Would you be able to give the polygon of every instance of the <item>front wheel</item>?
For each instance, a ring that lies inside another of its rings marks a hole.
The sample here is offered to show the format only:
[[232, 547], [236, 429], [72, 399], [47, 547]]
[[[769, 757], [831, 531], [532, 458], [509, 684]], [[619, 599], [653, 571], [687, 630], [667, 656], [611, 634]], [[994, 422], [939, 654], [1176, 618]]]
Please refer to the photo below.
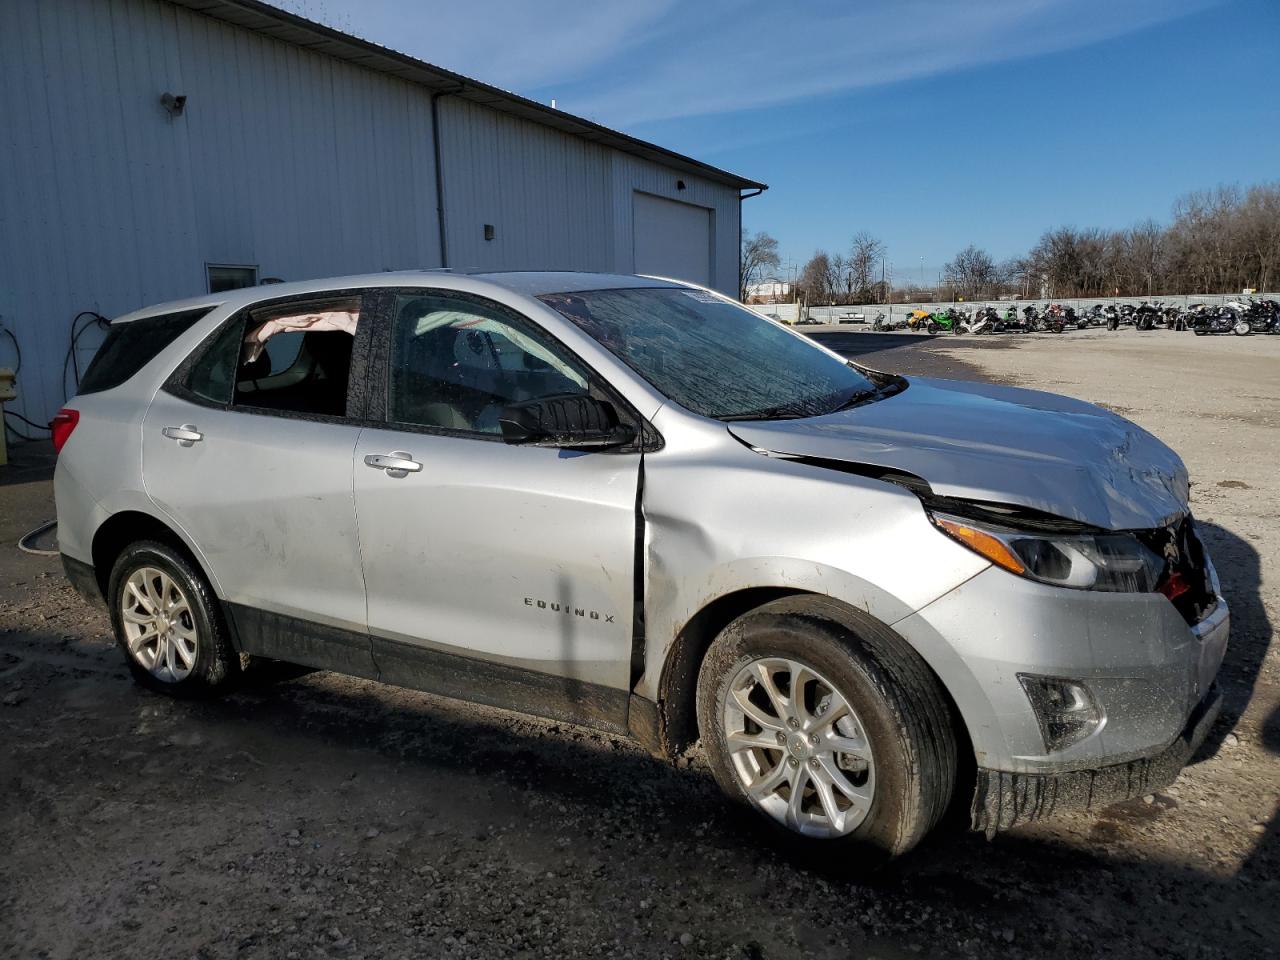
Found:
[[931, 320], [927, 325], [926, 328], [927, 333], [931, 336], [938, 334], [941, 328], [939, 324]]
[[871, 621], [856, 631], [846, 626], [840, 608], [825, 599], [804, 597], [775, 601], [736, 619], [713, 642], [700, 668], [697, 696], [698, 723], [714, 775], [725, 793], [757, 812], [793, 842], [813, 841], [825, 853], [837, 845], [859, 851], [855, 864], [866, 868], [913, 848], [941, 818], [951, 799], [956, 777], [956, 747], [944, 695], [918, 655], [884, 627]]
[[1243, 336], [1251, 334], [1251, 324], [1247, 321], [1242, 320], [1237, 322], [1236, 322], [1232, 329], [1233, 333], [1238, 336]]
[[114, 563], [108, 586], [109, 610], [115, 635], [136, 681], [147, 688], [177, 696], [205, 696], [221, 692], [240, 676], [243, 661], [232, 645], [212, 590], [191, 561], [167, 544], [146, 540], [128, 546]]

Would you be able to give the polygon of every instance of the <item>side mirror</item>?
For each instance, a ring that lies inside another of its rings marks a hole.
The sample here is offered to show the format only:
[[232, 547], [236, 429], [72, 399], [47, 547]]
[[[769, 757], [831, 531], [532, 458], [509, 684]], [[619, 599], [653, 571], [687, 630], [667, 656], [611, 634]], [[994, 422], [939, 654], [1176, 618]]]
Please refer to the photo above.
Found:
[[620, 422], [612, 404], [586, 396], [572, 395], [552, 397], [506, 406], [498, 417], [504, 441], [509, 444], [577, 448], [604, 448], [624, 445], [634, 438], [635, 430]]

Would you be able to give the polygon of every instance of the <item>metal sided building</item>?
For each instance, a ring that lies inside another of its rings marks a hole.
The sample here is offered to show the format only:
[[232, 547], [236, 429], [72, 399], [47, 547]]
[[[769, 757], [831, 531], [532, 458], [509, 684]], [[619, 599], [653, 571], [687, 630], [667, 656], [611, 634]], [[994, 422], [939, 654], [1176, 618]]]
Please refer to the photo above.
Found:
[[[73, 320], [84, 310], [110, 317], [152, 303], [258, 282], [421, 267], [467, 270], [556, 269], [651, 273], [688, 279], [737, 295], [740, 199], [765, 189], [761, 184], [252, 0], [5, 0], [0, 5], [0, 326], [13, 333], [22, 352], [15, 411], [40, 424], [58, 410], [102, 335], [87, 313], [72, 356]], [[17, 365], [14, 340], [0, 334], [0, 367]]]

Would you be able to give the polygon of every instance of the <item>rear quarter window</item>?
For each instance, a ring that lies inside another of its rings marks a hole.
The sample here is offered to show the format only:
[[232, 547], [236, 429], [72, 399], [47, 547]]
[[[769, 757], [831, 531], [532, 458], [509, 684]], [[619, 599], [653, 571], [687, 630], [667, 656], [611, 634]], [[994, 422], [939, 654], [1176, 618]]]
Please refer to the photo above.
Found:
[[100, 392], [123, 384], [200, 319], [209, 313], [210, 307], [149, 317], [120, 324], [112, 325], [80, 382], [78, 395]]

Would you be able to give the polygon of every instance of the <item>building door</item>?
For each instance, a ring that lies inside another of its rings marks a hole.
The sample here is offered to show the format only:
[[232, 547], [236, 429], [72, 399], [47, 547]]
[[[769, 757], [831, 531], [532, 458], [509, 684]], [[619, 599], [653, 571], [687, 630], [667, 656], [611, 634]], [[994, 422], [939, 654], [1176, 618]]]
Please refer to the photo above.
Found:
[[708, 286], [713, 286], [712, 255], [712, 226], [713, 212], [708, 208], [670, 200], [637, 191], [633, 196], [634, 272], [680, 279]]

